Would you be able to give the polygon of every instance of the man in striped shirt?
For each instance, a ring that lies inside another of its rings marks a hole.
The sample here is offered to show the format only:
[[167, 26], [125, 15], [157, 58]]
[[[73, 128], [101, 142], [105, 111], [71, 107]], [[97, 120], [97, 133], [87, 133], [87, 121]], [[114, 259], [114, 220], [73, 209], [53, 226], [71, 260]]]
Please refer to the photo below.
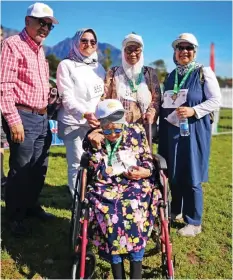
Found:
[[23, 221], [26, 216], [36, 216], [44, 220], [51, 219], [52, 215], [45, 212], [38, 203], [38, 198], [43, 186], [48, 164], [48, 152], [51, 142], [51, 135], [47, 115], [47, 109], [49, 93], [49, 70], [42, 45], [43, 41], [58, 22], [53, 15], [53, 11], [49, 6], [42, 3], [36, 3], [28, 7], [27, 14], [25, 18], [25, 27], [22, 32], [17, 35], [12, 36], [3, 41], [1, 57], [1, 108], [5, 121], [3, 121], [3, 127], [6, 134], [10, 149], [9, 171], [5, 197], [6, 205], [6, 212], [10, 227], [13, 233], [19, 235], [27, 232]]

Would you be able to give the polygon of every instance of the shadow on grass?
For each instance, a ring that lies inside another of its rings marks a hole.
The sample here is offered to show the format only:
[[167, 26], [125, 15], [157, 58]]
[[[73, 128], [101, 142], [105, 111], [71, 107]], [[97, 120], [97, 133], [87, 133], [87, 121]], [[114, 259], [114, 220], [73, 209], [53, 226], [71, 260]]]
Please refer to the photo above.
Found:
[[[56, 218], [52, 221], [48, 222], [42, 222], [36, 218], [25, 220], [27, 226], [31, 227], [31, 231], [28, 236], [18, 238], [13, 236], [9, 231], [4, 216], [5, 208], [2, 206], [2, 226], [1, 231], [2, 245], [2, 249], [7, 252], [14, 261], [17, 267], [18, 272], [22, 275], [21, 279], [23, 278], [30, 279], [34, 278], [59, 279], [66, 279], [70, 278], [71, 270], [70, 271], [71, 257], [69, 247], [69, 232], [70, 224], [68, 219], [64, 218]], [[1, 278], [7, 278], [7, 267], [2, 264]], [[9, 261], [6, 257], [4, 261]]]
[[185, 225], [183, 221], [172, 221], [171, 224], [171, 228], [177, 229], [178, 230], [182, 228], [183, 226], [184, 228], [184, 224]]
[[68, 189], [68, 186], [66, 185], [54, 186], [47, 184], [45, 184], [43, 188], [39, 199], [42, 205], [46, 207], [50, 207], [54, 208], [59, 209], [71, 210], [72, 204], [72, 198]]
[[50, 157], [55, 157], [56, 158], [57, 157], [62, 158], [66, 158], [66, 153], [60, 152], [53, 152], [53, 150], [51, 150], [49, 154]]

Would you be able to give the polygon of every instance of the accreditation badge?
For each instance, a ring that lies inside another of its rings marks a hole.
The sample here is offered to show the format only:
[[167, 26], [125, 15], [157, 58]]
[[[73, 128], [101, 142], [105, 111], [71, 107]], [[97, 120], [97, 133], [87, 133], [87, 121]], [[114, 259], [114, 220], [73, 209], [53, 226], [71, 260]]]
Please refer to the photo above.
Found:
[[188, 89], [180, 89], [180, 91], [176, 94], [175, 95], [173, 90], [168, 90], [164, 92], [163, 98], [163, 102], [162, 107], [165, 108], [173, 108], [175, 109], [179, 107], [187, 101], [187, 97]]

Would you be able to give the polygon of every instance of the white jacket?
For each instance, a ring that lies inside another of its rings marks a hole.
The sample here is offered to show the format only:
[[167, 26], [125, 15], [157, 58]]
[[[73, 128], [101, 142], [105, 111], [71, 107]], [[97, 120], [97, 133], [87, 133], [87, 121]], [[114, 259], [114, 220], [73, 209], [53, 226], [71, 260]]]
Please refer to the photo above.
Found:
[[59, 63], [57, 70], [57, 86], [59, 94], [62, 96], [62, 105], [58, 113], [58, 120], [68, 125], [88, 125], [87, 120], [82, 118], [82, 114], [89, 112], [95, 112], [96, 106], [100, 100], [101, 95], [104, 93], [104, 85], [105, 71], [101, 64], [97, 63], [94, 65], [89, 65], [82, 63], [76, 62], [69, 59], [65, 59]]

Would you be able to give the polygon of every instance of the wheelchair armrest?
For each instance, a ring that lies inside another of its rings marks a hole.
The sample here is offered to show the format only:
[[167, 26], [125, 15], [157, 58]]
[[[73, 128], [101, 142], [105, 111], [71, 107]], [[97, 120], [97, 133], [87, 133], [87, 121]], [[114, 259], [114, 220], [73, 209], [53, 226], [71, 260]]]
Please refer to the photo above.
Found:
[[81, 166], [85, 168], [87, 168], [89, 164], [89, 154], [86, 152], [85, 151], [82, 155], [80, 165]]
[[157, 154], [155, 155], [153, 155], [154, 162], [156, 169], [161, 170], [165, 170], [167, 169], [167, 165], [166, 161], [161, 155]]

